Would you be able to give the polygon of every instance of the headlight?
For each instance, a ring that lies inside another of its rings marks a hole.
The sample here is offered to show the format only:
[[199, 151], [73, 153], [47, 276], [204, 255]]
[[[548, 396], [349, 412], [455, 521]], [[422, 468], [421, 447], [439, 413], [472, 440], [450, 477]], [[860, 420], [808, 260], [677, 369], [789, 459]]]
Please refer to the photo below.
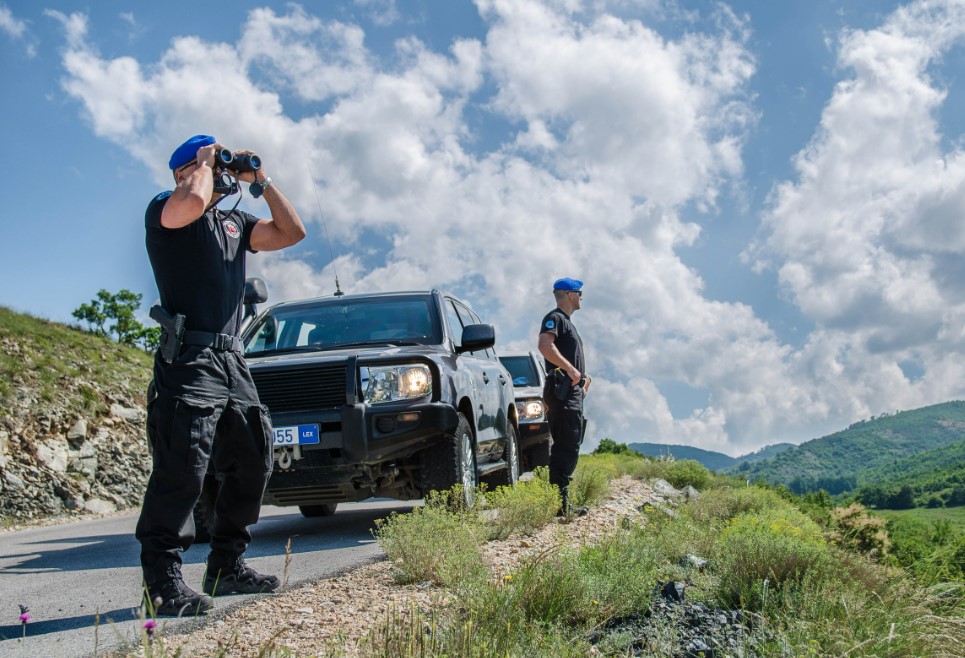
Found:
[[432, 390], [432, 377], [428, 366], [417, 364], [405, 364], [388, 366], [370, 366], [360, 368], [360, 379], [364, 402], [369, 404], [419, 398], [429, 395]]
[[517, 412], [520, 420], [529, 420], [541, 418], [544, 414], [544, 406], [542, 401], [537, 399], [533, 399], [520, 402], [516, 402]]

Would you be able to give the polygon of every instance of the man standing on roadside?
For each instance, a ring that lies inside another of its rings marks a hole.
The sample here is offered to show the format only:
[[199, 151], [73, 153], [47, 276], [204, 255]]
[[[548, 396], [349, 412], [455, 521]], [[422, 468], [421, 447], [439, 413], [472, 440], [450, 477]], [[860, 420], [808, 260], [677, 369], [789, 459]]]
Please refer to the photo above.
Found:
[[543, 318], [537, 347], [546, 361], [547, 378], [543, 394], [552, 441], [549, 471], [550, 483], [558, 486], [563, 501], [558, 516], [574, 513], [581, 516], [587, 513], [586, 507], [574, 509], [569, 506], [568, 487], [577, 464], [584, 431], [583, 400], [589, 388], [591, 379], [586, 373], [582, 341], [571, 319], [572, 314], [581, 307], [583, 281], [563, 277], [554, 283], [553, 292], [557, 307]]
[[[235, 160], [226, 162], [216, 138], [198, 134], [177, 147], [168, 162], [177, 187], [152, 199], [145, 214], [146, 246], [160, 296], [160, 307], [152, 308], [152, 316], [162, 324], [161, 347], [155, 355], [153, 390], [149, 395], [147, 429], [152, 449], [153, 468], [135, 533], [141, 545], [141, 561], [148, 608], [151, 615], [182, 616], [202, 614], [214, 607], [211, 596], [235, 593], [271, 592], [279, 586], [278, 577], [256, 573], [242, 558], [251, 538], [248, 527], [258, 521], [263, 492], [273, 466], [273, 435], [267, 410], [261, 403], [242, 353], [238, 333], [243, 311], [246, 252], [279, 250], [299, 242], [307, 233], [297, 213], [263, 168], [240, 165], [249, 151], [235, 152]], [[216, 502], [202, 595], [184, 584], [181, 572], [181, 555], [194, 541], [193, 509], [199, 498], [210, 460], [222, 479]], [[223, 194], [237, 191], [234, 185], [225, 186], [225, 175], [250, 185], [251, 195], [265, 199], [272, 219], [260, 219], [234, 208], [224, 212], [216, 207]]]

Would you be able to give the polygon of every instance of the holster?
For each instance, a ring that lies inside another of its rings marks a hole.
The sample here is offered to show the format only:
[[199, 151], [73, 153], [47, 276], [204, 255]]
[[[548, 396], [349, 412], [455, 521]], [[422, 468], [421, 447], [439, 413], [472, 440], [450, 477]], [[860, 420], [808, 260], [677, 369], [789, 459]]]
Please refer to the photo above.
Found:
[[552, 372], [553, 380], [553, 394], [556, 399], [562, 401], [567, 399], [573, 387], [572, 381], [568, 375], [560, 369], [557, 369]]
[[183, 341], [185, 326], [186, 316], [182, 314], [171, 315], [161, 305], [155, 305], [150, 310], [150, 317], [156, 321], [162, 328], [159, 351], [163, 360], [167, 363], [171, 363], [178, 357]]

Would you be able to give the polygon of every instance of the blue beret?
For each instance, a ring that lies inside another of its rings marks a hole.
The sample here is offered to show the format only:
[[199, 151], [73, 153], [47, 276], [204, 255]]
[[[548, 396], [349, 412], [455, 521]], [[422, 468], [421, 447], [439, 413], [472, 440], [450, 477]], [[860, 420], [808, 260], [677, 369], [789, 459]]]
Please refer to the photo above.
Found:
[[199, 134], [190, 138], [183, 143], [173, 152], [169, 161], [169, 166], [172, 171], [177, 169], [187, 164], [196, 158], [197, 152], [201, 147], [217, 143], [217, 140], [212, 136]]
[[553, 285], [553, 290], [577, 291], [581, 290], [583, 286], [583, 282], [569, 277], [556, 280]]

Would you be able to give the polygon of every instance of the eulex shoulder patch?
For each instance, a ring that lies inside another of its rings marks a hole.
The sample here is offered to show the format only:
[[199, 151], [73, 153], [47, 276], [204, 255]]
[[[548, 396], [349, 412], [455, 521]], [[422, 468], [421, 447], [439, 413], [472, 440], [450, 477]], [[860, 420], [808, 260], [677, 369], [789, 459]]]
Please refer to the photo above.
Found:
[[551, 329], [555, 327], [555, 323], [554, 320], [550, 319], [551, 320], [547, 320], [544, 326], [548, 329]]
[[237, 224], [231, 219], [226, 219], [222, 221], [225, 232], [229, 237], [236, 239], [240, 238], [241, 234], [241, 231]]

